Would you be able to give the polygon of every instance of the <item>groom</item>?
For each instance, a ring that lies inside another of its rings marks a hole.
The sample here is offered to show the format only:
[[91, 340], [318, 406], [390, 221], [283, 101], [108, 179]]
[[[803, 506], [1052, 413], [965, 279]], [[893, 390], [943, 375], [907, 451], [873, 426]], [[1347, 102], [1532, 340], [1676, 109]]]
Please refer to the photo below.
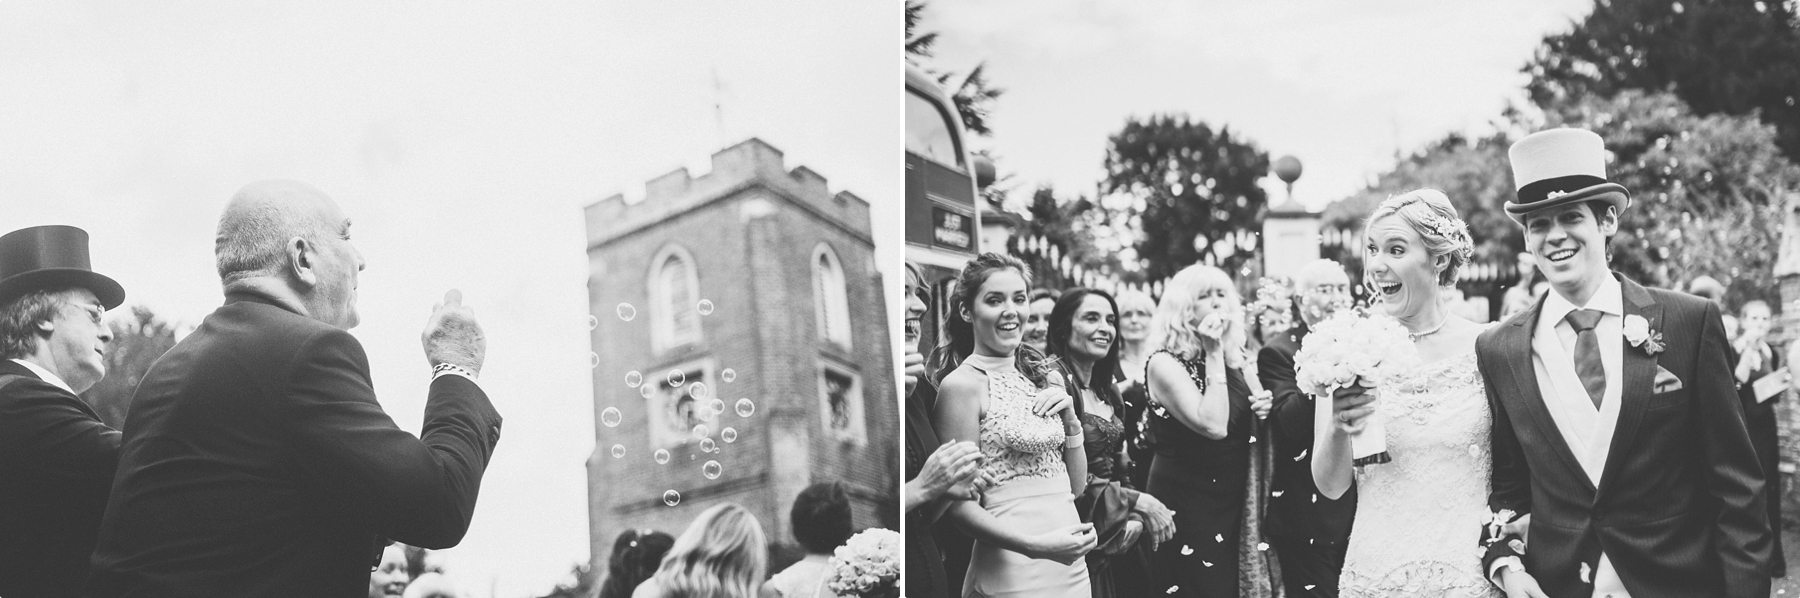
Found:
[[1623, 186], [1605, 181], [1605, 150], [1600, 136], [1585, 130], [1555, 129], [1532, 134], [1512, 146], [1509, 153], [1518, 190], [1505, 212], [1525, 227], [1525, 243], [1554, 290], [1527, 310], [1482, 334], [1477, 342], [1478, 363], [1492, 412], [1491, 508], [1530, 515], [1524, 542], [1499, 541], [1490, 544], [1483, 561], [1491, 579], [1511, 596], [1603, 596], [1643, 598], [1667, 596], [1767, 597], [1771, 586], [1766, 569], [1774, 539], [1763, 502], [1764, 477], [1751, 447], [1736, 394], [1719, 307], [1696, 297], [1640, 286], [1609, 271], [1607, 246], [1631, 200]]

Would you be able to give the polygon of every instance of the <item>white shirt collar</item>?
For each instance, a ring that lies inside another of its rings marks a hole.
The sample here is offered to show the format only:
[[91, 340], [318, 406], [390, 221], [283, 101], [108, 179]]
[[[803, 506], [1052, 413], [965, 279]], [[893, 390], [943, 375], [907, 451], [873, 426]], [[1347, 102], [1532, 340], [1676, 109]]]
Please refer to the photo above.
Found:
[[14, 358], [12, 361], [25, 367], [43, 380], [74, 395], [79, 394], [74, 391], [59, 377], [49, 370], [29, 361]]
[[1617, 317], [1623, 317], [1622, 286], [1609, 272], [1604, 280], [1585, 306], [1576, 306], [1556, 292], [1553, 288], [1548, 291], [1540, 318], [1540, 322], [1546, 322], [1553, 326], [1561, 321], [1571, 312], [1577, 309], [1593, 309]]

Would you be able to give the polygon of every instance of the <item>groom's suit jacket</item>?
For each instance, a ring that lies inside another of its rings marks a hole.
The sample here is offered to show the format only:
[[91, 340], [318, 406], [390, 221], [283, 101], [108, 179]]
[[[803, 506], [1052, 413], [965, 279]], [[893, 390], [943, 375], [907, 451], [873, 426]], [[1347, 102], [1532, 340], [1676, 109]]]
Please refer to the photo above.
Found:
[[99, 526], [119, 453], [120, 433], [106, 426], [87, 404], [70, 392], [42, 378], [28, 368], [9, 359], [0, 359], [0, 596], [62, 597], [79, 595]]
[[[1623, 350], [1621, 403], [1597, 485], [1557, 427], [1533, 364], [1533, 334], [1545, 301], [1482, 334], [1477, 342], [1478, 362], [1491, 408], [1493, 461], [1490, 507], [1532, 514], [1524, 566], [1553, 598], [1590, 595], [1593, 571], [1603, 549], [1633, 598], [1704, 596], [1767, 597], [1771, 583], [1765, 571], [1774, 539], [1762, 500], [1764, 479], [1748, 438], [1734, 383], [1718, 307], [1700, 298], [1641, 286], [1621, 278], [1624, 315], [1644, 317], [1652, 331], [1660, 331], [1666, 349], [1655, 356], [1627, 342]], [[1483, 567], [1501, 553], [1490, 550]]]
[[483, 473], [499, 436], [501, 419], [478, 384], [454, 374], [432, 380], [420, 438], [398, 428], [376, 400], [364, 351], [349, 333], [295, 313], [258, 296], [237, 293], [155, 363], [140, 384], [128, 416], [119, 467], [102, 527], [87, 596], [363, 596], [381, 537], [434, 549], [457, 545], [470, 523]]

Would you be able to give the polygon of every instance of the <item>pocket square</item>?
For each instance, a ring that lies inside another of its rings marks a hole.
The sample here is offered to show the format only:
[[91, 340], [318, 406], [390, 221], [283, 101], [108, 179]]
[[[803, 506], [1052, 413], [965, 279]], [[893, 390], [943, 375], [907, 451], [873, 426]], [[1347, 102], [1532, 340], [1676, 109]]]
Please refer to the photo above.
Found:
[[1684, 387], [1683, 382], [1675, 375], [1663, 367], [1658, 365], [1653, 384], [1653, 392], [1658, 394], [1678, 390]]

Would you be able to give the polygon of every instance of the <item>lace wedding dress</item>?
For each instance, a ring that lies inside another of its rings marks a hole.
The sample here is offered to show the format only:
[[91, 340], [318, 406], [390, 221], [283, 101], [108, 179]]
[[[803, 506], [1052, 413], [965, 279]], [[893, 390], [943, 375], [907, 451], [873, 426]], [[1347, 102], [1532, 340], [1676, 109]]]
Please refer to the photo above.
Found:
[[1381, 384], [1374, 415], [1385, 427], [1391, 462], [1364, 466], [1355, 475], [1359, 497], [1340, 583], [1342, 597], [1428, 596], [1483, 597], [1500, 595], [1483, 576], [1475, 535], [1490, 515], [1486, 503], [1491, 469], [1489, 439], [1491, 417], [1472, 351], [1422, 365]]

